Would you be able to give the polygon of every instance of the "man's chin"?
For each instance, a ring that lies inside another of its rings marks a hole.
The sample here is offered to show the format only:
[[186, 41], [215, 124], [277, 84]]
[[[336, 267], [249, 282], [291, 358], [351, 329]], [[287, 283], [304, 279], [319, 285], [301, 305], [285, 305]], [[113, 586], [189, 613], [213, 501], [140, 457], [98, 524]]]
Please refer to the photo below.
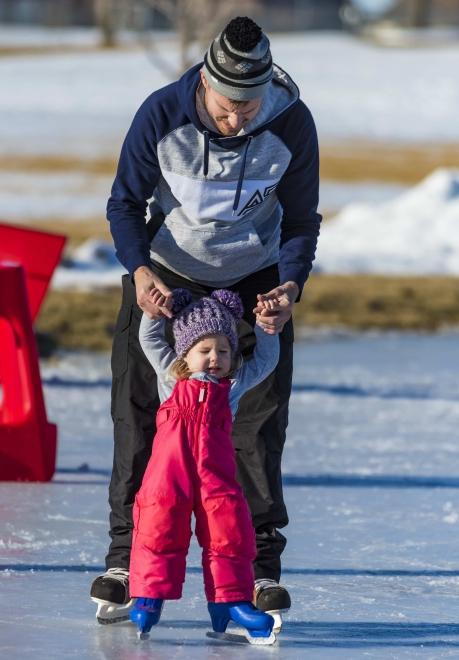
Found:
[[232, 136], [236, 136], [239, 131], [234, 130], [229, 128], [222, 127], [218, 127], [220, 133], [225, 136], [229, 137]]

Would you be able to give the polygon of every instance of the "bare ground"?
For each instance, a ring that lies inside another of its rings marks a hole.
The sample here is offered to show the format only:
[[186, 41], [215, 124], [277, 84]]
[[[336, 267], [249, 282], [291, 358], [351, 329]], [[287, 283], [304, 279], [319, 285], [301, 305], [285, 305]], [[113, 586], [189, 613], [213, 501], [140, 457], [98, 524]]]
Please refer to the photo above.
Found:
[[[297, 329], [304, 327], [352, 328], [358, 330], [387, 330], [434, 331], [459, 326], [459, 278], [447, 277], [420, 277], [348, 276], [333, 276], [317, 275], [311, 277], [305, 288], [301, 302], [295, 306], [294, 322]], [[89, 293], [66, 291], [51, 291], [46, 299], [38, 319], [37, 330], [45, 336], [50, 344], [73, 349], [106, 350], [110, 348], [120, 297], [119, 288]]]
[[[459, 167], [459, 144], [434, 144], [414, 145], [399, 143], [377, 143], [354, 140], [331, 143], [322, 142], [320, 147], [321, 153], [321, 178], [330, 180], [354, 182], [359, 181], [379, 181], [412, 184], [419, 181], [434, 169], [440, 167]], [[56, 155], [40, 156], [26, 155], [0, 156], [0, 170], [36, 173], [70, 172], [75, 171], [99, 175], [114, 176], [116, 170], [117, 154], [98, 158], [86, 159]]]

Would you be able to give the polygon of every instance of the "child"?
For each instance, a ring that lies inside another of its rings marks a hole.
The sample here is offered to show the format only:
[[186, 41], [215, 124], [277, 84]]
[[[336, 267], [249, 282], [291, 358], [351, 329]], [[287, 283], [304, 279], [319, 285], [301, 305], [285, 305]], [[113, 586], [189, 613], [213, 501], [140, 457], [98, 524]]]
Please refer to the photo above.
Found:
[[[269, 375], [277, 365], [279, 350], [278, 336], [268, 334], [256, 327], [257, 344], [252, 359], [237, 368], [237, 320], [242, 317], [243, 309], [239, 295], [227, 290], [218, 290], [194, 303], [188, 290], [176, 289], [174, 293], [172, 330], [175, 342], [175, 352], [165, 340], [165, 319], [149, 320], [144, 313], [140, 328], [140, 342], [158, 377], [158, 389], [162, 403], [157, 415], [157, 431], [150, 460], [134, 505], [134, 529], [130, 569], [130, 598], [138, 598], [130, 617], [144, 634], [159, 620], [164, 599], [180, 599], [185, 576], [186, 560], [191, 534], [190, 524], [192, 511], [196, 519], [196, 535], [201, 546], [205, 591], [214, 631], [223, 633], [231, 619], [244, 627], [250, 642], [270, 643], [274, 641], [272, 617], [251, 605], [254, 583], [252, 563], [256, 555], [255, 538], [248, 506], [235, 477], [235, 457], [231, 437], [232, 419], [243, 394]], [[152, 301], [163, 306], [166, 301], [159, 291], [153, 289]]]

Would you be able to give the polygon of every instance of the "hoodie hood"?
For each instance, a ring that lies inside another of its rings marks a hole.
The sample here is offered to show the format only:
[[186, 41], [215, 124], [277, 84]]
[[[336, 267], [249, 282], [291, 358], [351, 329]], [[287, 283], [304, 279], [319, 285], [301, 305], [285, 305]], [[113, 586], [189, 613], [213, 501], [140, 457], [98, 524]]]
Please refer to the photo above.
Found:
[[263, 97], [261, 108], [254, 119], [249, 122], [236, 136], [223, 136], [217, 131], [212, 131], [201, 122], [196, 109], [196, 92], [200, 83], [200, 71], [204, 63], [201, 62], [185, 72], [178, 82], [178, 91], [179, 101], [194, 125], [201, 133], [208, 132], [211, 138], [218, 138], [221, 145], [227, 141], [229, 147], [241, 143], [246, 135], [255, 135], [264, 130], [270, 122], [277, 118], [299, 100], [299, 90], [297, 86], [287, 73], [274, 63], [273, 68], [273, 77], [270, 85]]
[[230, 149], [244, 145], [238, 179], [233, 202], [233, 214], [237, 213], [244, 181], [245, 170], [248, 152], [253, 137], [266, 129], [270, 122], [279, 117], [299, 99], [299, 89], [288, 74], [275, 64], [273, 66], [273, 76], [271, 83], [263, 96], [260, 109], [256, 116], [234, 136], [224, 136], [218, 132], [210, 129], [201, 122], [196, 106], [196, 95], [200, 82], [200, 74], [203, 64], [200, 63], [185, 73], [178, 82], [179, 97], [194, 125], [204, 136], [203, 169], [204, 176], [207, 177], [208, 169], [210, 142], [216, 143], [221, 147]]

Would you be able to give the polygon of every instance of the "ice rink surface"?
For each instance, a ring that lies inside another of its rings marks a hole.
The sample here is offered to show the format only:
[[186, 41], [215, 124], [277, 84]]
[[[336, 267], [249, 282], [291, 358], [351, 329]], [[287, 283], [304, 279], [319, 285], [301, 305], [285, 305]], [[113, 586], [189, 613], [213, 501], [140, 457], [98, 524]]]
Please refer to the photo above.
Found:
[[210, 626], [203, 594], [198, 546], [193, 539], [183, 600], [166, 604], [163, 617], [148, 641], [139, 642], [131, 624], [99, 626], [94, 619], [95, 609], [87, 594], [92, 580], [102, 568], [107, 545], [107, 490], [111, 461], [108, 357], [85, 354], [65, 356], [60, 361], [42, 365], [49, 419], [59, 424], [60, 441], [57, 473], [49, 485], [0, 483], [0, 658], [139, 660], [183, 658], [293, 658], [459, 658], [459, 411], [457, 369], [459, 348], [458, 335], [320, 335], [311, 336], [296, 343], [294, 389], [284, 465], [285, 495], [290, 514], [283, 580], [291, 591], [293, 605], [275, 647], [224, 645], [205, 636]]

